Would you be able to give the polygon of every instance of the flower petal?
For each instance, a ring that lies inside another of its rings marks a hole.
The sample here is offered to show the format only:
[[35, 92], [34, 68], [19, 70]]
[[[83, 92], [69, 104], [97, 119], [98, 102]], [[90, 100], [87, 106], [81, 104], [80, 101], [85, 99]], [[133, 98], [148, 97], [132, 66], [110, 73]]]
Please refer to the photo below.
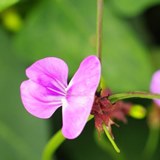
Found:
[[63, 109], [62, 107], [63, 115], [63, 125], [62, 130], [63, 134], [66, 138], [71, 139], [76, 138], [82, 131], [86, 123], [91, 111], [94, 100], [94, 96], [100, 80], [101, 68], [101, 66], [99, 60], [96, 56], [90, 56], [85, 59], [84, 59], [79, 68], [70, 82], [68, 87], [67, 90], [67, 96], [65, 100], [63, 102]]
[[73, 139], [79, 136], [79, 135], [82, 131], [84, 127], [87, 122], [87, 120], [90, 114], [92, 106], [94, 100], [94, 96], [77, 96], [73, 97], [74, 96], [67, 98], [67, 101], [63, 101], [62, 109], [63, 119], [63, 123], [62, 132], [65, 137], [69, 139]]
[[[150, 91], [153, 93], [155, 93], [160, 94], [160, 70], [157, 71], [153, 74], [150, 87]], [[157, 105], [160, 106], [160, 100], [156, 99], [154, 100]]]
[[80, 65], [80, 66], [75, 74], [71, 80], [67, 88], [68, 94], [73, 95], [79, 95], [77, 96], [84, 95], [94, 95], [99, 83], [101, 74], [101, 65], [99, 59], [95, 56], [89, 56], [83, 60]]
[[64, 93], [66, 91], [64, 91], [67, 86], [68, 68], [67, 64], [62, 60], [58, 58], [52, 57], [48, 57], [37, 61], [29, 67], [28, 67], [26, 71], [26, 76], [27, 74], [28, 78], [42, 85], [42, 86], [49, 87], [53, 89], [53, 88], [60, 91], [60, 92]]
[[63, 97], [62, 96], [57, 94], [53, 94], [52, 91], [51, 91], [44, 87], [36, 83], [31, 80], [27, 80], [23, 82], [22, 83], [20, 87], [21, 98], [24, 106], [27, 111], [31, 114], [39, 118], [47, 118], [51, 117], [51, 116], [56, 110], [58, 108], [62, 105], [62, 101], [61, 101]]

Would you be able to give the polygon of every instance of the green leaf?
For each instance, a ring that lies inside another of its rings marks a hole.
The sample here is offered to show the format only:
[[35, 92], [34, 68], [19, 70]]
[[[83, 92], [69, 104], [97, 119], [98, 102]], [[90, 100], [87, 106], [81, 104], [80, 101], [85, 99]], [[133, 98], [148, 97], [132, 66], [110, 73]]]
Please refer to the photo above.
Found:
[[[96, 53], [96, 5], [96, 1], [91, 1], [81, 0], [76, 1], [72, 0], [46, 0], [35, 7], [28, 17], [24, 27], [15, 38], [15, 46], [17, 55], [22, 58], [30, 60], [30, 62], [49, 56], [55, 56], [64, 59], [69, 64], [70, 76], [73, 75], [82, 59], [88, 55]], [[152, 68], [151, 64], [149, 60], [148, 51], [146, 47], [140, 40], [136, 34], [125, 20], [121, 19], [112, 13], [109, 4], [106, 4], [104, 11], [103, 39], [102, 70], [107, 85], [114, 91], [124, 91], [148, 89]]]
[[0, 11], [1, 11], [5, 9], [18, 2], [20, 1], [18, 0], [0, 0]]
[[81, 60], [87, 55], [94, 53], [92, 47], [89, 47], [94, 39], [94, 35], [95, 33], [92, 28], [96, 27], [95, 26], [90, 29], [88, 23], [81, 14], [81, 10], [79, 11], [73, 3], [67, 0], [60, 0], [62, 1], [54, 0], [47, 0], [42, 2], [39, 6], [37, 6], [34, 10], [29, 16], [26, 23], [24, 28], [16, 38], [16, 51], [22, 58], [27, 59], [34, 60], [45, 57], [50, 56], [56, 56], [64, 59], [69, 65], [70, 70], [70, 74], [73, 75], [73, 74]]
[[0, 28], [0, 51], [1, 49], [0, 60], [1, 73], [0, 84], [0, 114], [0, 150], [1, 156], [0, 154], [1, 159], [14, 160], [37, 160], [41, 159], [41, 155], [44, 147], [47, 141], [47, 134], [48, 128], [46, 124], [47, 120], [46, 121], [38, 119], [34, 117], [27, 113], [27, 112], [24, 108], [20, 99], [19, 88], [22, 81], [26, 79], [24, 73], [25, 67], [23, 63], [16, 59], [12, 50], [11, 41], [11, 37], [9, 36]]
[[137, 34], [130, 26], [126, 21], [117, 17], [111, 12], [109, 7], [107, 3], [105, 10], [104, 20], [108, 21], [104, 23], [103, 48], [103, 54], [102, 52], [103, 58], [102, 62], [103, 66], [103, 74], [108, 86], [114, 91], [119, 92], [127, 91], [142, 90], [148, 90], [150, 81], [150, 79], [152, 72], [152, 66], [150, 61], [149, 52], [146, 47], [143, 43], [139, 38]]
[[132, 16], [136, 16], [143, 12], [146, 8], [153, 6], [160, 3], [160, 0], [141, 0], [137, 1], [133, 0], [110, 0], [110, 4], [111, 3], [113, 8], [121, 14], [125, 16], [131, 17]]
[[152, 62], [154, 65], [155, 70], [159, 70], [160, 68], [160, 60], [159, 62], [160, 58], [160, 48], [158, 47], [153, 47], [151, 52], [152, 54]]

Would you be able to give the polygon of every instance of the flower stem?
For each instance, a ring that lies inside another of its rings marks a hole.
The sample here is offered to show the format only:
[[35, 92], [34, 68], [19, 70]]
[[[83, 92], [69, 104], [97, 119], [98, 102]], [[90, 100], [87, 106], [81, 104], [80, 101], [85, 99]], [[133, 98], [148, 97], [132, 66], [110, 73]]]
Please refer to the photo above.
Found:
[[45, 147], [44, 152], [43, 150], [42, 160], [52, 160], [52, 157], [55, 152], [62, 143], [64, 142], [65, 138], [62, 134], [61, 130], [59, 130], [49, 141]]
[[139, 98], [154, 99], [160, 99], [160, 94], [155, 94], [144, 92], [140, 92], [136, 91], [138, 92], [132, 92], [124, 93], [114, 94], [108, 97], [109, 100], [113, 103], [117, 102], [118, 101], [123, 99], [134, 98]]
[[121, 150], [121, 154], [117, 154], [113, 148], [110, 144], [110, 142], [106, 141], [106, 136], [105, 134], [101, 134], [101, 137], [99, 137], [99, 135], [95, 129], [94, 135], [95, 141], [101, 149], [105, 151], [105, 153], [106, 151], [108, 155], [109, 154], [112, 159], [115, 160], [125, 160], [127, 159], [122, 151]]
[[[53, 160], [52, 156], [53, 156], [55, 152], [59, 147], [66, 139], [65, 138], [62, 134], [62, 131], [60, 130], [54, 135], [53, 136], [46, 145], [43, 152], [42, 159], [43, 160]], [[92, 115], [90, 115], [88, 119], [88, 123], [91, 119], [93, 119], [94, 116]]]
[[97, 0], [97, 55], [100, 61], [101, 61], [101, 57], [102, 45], [102, 21], [103, 17], [102, 19], [103, 15], [103, 0]]
[[145, 147], [143, 153], [143, 159], [147, 160], [151, 160], [153, 157], [155, 151], [156, 151], [160, 137], [160, 129], [158, 128], [150, 128], [149, 136]]
[[109, 140], [116, 151], [118, 153], [120, 153], [120, 150], [114, 141], [109, 132], [105, 125], [103, 125], [103, 128]]

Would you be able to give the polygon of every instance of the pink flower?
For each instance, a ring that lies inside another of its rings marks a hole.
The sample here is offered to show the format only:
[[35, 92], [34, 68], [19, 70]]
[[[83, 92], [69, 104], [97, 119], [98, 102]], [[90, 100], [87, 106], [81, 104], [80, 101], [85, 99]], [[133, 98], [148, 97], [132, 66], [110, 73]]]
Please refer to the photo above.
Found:
[[[154, 93], [160, 94], [160, 70], [157, 71], [153, 74], [150, 86], [150, 90], [153, 94]], [[156, 99], [154, 101], [159, 107], [160, 105], [160, 100]]]
[[20, 88], [21, 96], [22, 101], [25, 108], [29, 113], [39, 118], [45, 119], [51, 117], [54, 112], [62, 105], [62, 117], [63, 121], [62, 132], [65, 137], [69, 139], [73, 139], [77, 137], [82, 131], [86, 123], [91, 111], [94, 100], [94, 96], [100, 80], [101, 66], [99, 60], [96, 56], [89, 56], [81, 62], [80, 66], [75, 74], [71, 80], [69, 84], [67, 84], [68, 72], [68, 67], [66, 63], [62, 60], [58, 58], [52, 57], [45, 58], [37, 61], [28, 68], [26, 70], [26, 74], [29, 80], [23, 81]]

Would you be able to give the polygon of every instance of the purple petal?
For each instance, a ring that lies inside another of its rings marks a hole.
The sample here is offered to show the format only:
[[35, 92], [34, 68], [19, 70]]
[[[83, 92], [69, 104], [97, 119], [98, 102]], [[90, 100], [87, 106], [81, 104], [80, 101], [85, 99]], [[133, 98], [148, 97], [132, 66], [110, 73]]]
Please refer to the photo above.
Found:
[[[160, 70], [157, 71], [153, 74], [150, 87], [150, 91], [153, 93], [155, 93], [160, 94]], [[154, 101], [159, 107], [160, 105], [160, 100], [156, 99]]]
[[23, 82], [22, 83], [20, 89], [21, 97], [23, 104], [26, 110], [31, 114], [39, 118], [47, 118], [51, 117], [51, 116], [56, 110], [58, 108], [62, 105], [62, 101], [61, 101], [63, 97], [59, 94], [54, 95], [53, 92], [42, 86], [36, 83], [31, 80], [27, 80]]
[[62, 131], [64, 136], [69, 139], [73, 139], [79, 136], [79, 135], [82, 131], [84, 127], [87, 122], [87, 120], [90, 114], [92, 106], [94, 100], [94, 96], [74, 96], [76, 97], [70, 96], [71, 97], [67, 98], [67, 101], [63, 101], [62, 113], [63, 115], [63, 124]]
[[58, 58], [50, 57], [49, 57], [37, 61], [28, 68], [27, 67], [26, 74], [28, 77], [30, 79], [43, 86], [48, 87], [54, 89], [58, 91], [58, 90], [63, 93], [67, 86], [68, 68], [67, 64], [62, 60]]
[[84, 95], [94, 95], [97, 88], [100, 80], [101, 70], [101, 65], [99, 59], [95, 56], [89, 56], [83, 60], [80, 65], [80, 66], [75, 74], [71, 80], [69, 84], [67, 89], [69, 93], [67, 94], [74, 95], [79, 95], [77, 96]]
[[67, 90], [67, 96], [65, 100], [63, 102], [63, 124], [62, 131], [65, 137], [71, 139], [76, 138], [82, 131], [86, 123], [91, 111], [94, 100], [94, 96], [100, 80], [101, 70], [101, 66], [99, 60], [96, 56], [90, 56], [85, 59], [84, 59], [79, 68], [70, 82], [68, 87]]

